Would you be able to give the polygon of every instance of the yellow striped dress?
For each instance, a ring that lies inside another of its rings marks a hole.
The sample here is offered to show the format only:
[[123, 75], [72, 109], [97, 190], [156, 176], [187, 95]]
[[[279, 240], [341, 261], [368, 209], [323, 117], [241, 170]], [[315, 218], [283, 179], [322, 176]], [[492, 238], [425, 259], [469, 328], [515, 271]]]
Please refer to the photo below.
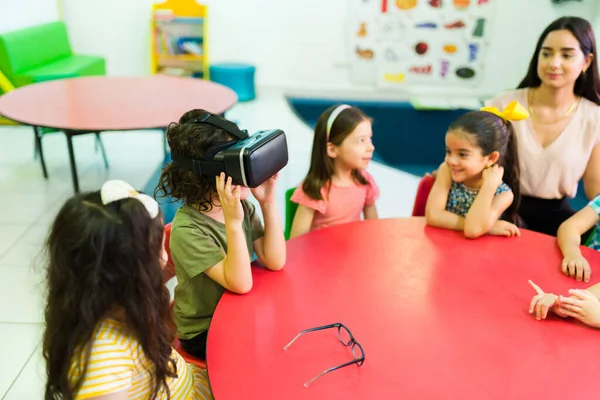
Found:
[[[110, 319], [106, 319], [99, 324], [94, 334], [90, 358], [83, 383], [76, 395], [75, 399], [88, 399], [93, 397], [115, 393], [121, 391], [127, 391], [129, 399], [148, 400], [150, 395], [152, 382], [150, 373], [154, 370], [152, 363], [146, 356], [141, 345], [132, 335], [123, 323]], [[172, 400], [187, 399], [212, 399], [206, 370], [201, 369], [194, 365], [188, 364], [174, 349], [172, 356], [176, 361], [178, 378], [166, 378]], [[73, 384], [79, 378], [77, 369], [74, 362], [71, 367], [69, 378]], [[157, 399], [167, 399], [163, 389]], [[83, 353], [77, 356], [82, 357]]]

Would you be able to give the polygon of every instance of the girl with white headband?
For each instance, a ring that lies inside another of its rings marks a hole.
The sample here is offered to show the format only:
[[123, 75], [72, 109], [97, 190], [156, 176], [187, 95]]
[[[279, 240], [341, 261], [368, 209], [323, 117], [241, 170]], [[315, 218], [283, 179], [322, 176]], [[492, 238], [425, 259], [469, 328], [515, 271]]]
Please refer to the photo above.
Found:
[[164, 225], [158, 204], [152, 197], [137, 192], [126, 182], [113, 180], [105, 183], [100, 191], [78, 194], [65, 203], [54, 220], [46, 243], [48, 292], [45, 313], [45, 329], [43, 341], [43, 353], [46, 363], [47, 380], [44, 399], [212, 399], [206, 371], [185, 362], [171, 346], [169, 293], [162, 283], [162, 270], [168, 259], [164, 246]]
[[331, 106], [320, 117], [316, 124], [310, 168], [305, 180], [295, 191], [290, 201], [300, 204], [293, 221], [290, 237], [298, 236], [313, 230], [344, 223], [361, 220], [363, 214], [365, 219], [378, 218], [375, 202], [379, 195], [379, 189], [373, 178], [366, 170], [375, 150], [372, 141], [372, 127], [370, 119], [357, 108], [347, 105]]

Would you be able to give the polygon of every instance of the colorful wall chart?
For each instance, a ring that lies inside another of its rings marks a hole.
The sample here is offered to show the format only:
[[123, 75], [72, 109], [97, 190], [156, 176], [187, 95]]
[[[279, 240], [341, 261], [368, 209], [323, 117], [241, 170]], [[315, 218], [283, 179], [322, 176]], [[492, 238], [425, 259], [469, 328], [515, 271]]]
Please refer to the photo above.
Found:
[[491, 25], [497, 0], [362, 0], [353, 9], [350, 20], [351, 54], [350, 52], [351, 80], [358, 84], [371, 84], [383, 87], [404, 87], [408, 85], [433, 85], [476, 86], [483, 76], [486, 50], [491, 32]]

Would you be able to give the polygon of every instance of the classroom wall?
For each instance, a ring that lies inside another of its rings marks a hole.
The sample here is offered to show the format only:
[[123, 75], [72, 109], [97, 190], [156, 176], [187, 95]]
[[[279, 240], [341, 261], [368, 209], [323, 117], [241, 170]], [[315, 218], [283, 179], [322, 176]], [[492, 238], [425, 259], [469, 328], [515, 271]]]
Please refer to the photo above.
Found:
[[[348, 78], [344, 32], [348, 12], [354, 0], [204, 0], [209, 6], [210, 56], [211, 62], [230, 61], [250, 62], [257, 66], [257, 85], [262, 86], [274, 86], [284, 88], [289, 91], [321, 93], [328, 95], [344, 92], [368, 93], [377, 95], [378, 91], [351, 84]], [[107, 60], [108, 73], [115, 75], [140, 75], [149, 73], [150, 41], [150, 8], [153, 0], [63, 0], [64, 17], [68, 25], [74, 49], [79, 52], [104, 56]], [[600, 18], [596, 17], [600, 8], [595, 0], [553, 5], [551, 0], [497, 0], [499, 2], [488, 54], [486, 75], [478, 88], [462, 90], [431, 87], [420, 88], [420, 92], [437, 94], [442, 91], [451, 91], [460, 94], [484, 96], [514, 87], [523, 76], [539, 34], [550, 21], [562, 15], [576, 15], [586, 17], [599, 27]]]
[[0, 0], [0, 33], [24, 28], [38, 24], [55, 21], [59, 19], [58, 4], [57, 0]]

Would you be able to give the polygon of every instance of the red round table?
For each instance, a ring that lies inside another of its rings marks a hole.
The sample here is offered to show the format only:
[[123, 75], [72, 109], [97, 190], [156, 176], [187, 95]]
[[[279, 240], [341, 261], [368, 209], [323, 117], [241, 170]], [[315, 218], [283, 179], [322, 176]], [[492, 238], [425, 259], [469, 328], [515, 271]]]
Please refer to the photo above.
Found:
[[67, 138], [74, 189], [78, 192], [78, 181], [71, 137], [80, 134], [119, 130], [164, 129], [172, 122], [176, 122], [182, 114], [191, 109], [202, 108], [217, 114], [222, 114], [236, 103], [237, 95], [229, 88], [212, 82], [198, 79], [156, 75], [145, 77], [83, 77], [50, 81], [25, 86], [0, 96], [0, 115], [20, 123], [36, 127], [51, 128], [63, 131]]
[[[253, 290], [244, 296], [225, 293], [217, 307], [208, 336], [207, 362], [210, 381], [216, 400], [237, 399], [503, 399], [597, 399], [599, 390], [600, 362], [600, 332], [573, 320], [563, 320], [553, 315], [546, 321], [537, 321], [528, 312], [529, 302], [535, 293], [527, 281], [531, 279], [545, 290], [565, 294], [569, 288], [583, 288], [596, 282], [599, 275], [600, 254], [589, 249], [583, 249], [593, 269], [592, 283], [581, 283], [560, 274], [560, 255], [555, 238], [524, 230], [518, 238], [485, 237], [469, 241], [458, 232], [426, 227], [423, 218], [364, 221], [316, 231], [288, 242], [287, 264], [281, 272], [271, 272], [255, 268]], [[362, 366], [351, 365], [324, 375], [307, 387], [302, 384], [326, 369], [353, 360], [352, 352], [338, 341], [336, 329], [303, 334], [286, 352], [282, 348], [302, 330], [336, 322], [344, 323], [364, 349], [367, 358]]]

